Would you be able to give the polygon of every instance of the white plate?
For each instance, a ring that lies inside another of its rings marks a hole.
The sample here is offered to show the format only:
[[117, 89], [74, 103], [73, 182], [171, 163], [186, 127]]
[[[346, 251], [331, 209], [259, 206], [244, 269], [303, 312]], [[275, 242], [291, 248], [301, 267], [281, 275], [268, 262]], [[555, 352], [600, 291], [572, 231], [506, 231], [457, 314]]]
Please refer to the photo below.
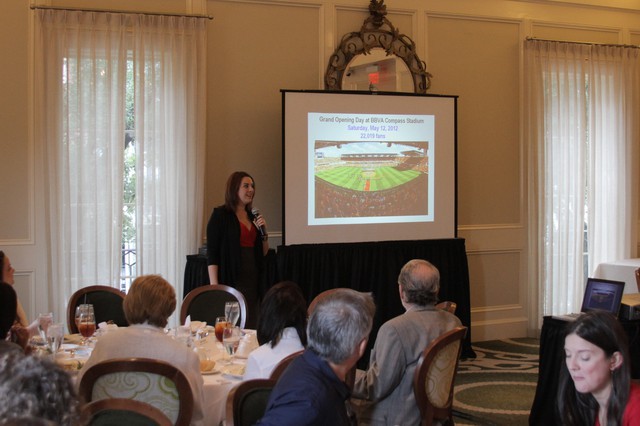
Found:
[[238, 379], [242, 379], [245, 372], [245, 364], [232, 364], [230, 365], [225, 365], [221, 367], [221, 370], [224, 375], [229, 377]]
[[213, 370], [205, 371], [201, 371], [201, 374], [204, 375], [210, 375], [219, 374], [222, 372], [218, 369], [214, 368]]
[[82, 347], [81, 346], [76, 344], [64, 343], [60, 345], [60, 350], [67, 351], [73, 350], [77, 350]]

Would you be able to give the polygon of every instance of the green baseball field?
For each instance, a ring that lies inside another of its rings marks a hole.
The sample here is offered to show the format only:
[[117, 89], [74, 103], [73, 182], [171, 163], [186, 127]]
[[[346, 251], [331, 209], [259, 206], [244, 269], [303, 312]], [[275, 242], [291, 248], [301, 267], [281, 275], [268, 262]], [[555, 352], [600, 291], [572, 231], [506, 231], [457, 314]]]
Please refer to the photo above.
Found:
[[371, 169], [371, 168], [364, 169], [360, 167], [341, 166], [333, 169], [321, 171], [316, 174], [317, 177], [339, 187], [359, 191], [378, 191], [390, 189], [405, 184], [420, 175], [420, 172], [416, 170], [410, 170], [400, 171], [393, 167], [387, 166], [383, 166]]

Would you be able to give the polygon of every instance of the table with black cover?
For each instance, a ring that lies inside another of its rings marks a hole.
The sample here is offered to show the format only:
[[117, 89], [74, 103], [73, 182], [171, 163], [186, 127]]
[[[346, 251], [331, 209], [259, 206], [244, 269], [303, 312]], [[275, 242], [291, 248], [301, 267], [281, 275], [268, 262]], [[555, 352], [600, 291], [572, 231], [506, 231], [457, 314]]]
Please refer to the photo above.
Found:
[[[203, 285], [209, 285], [210, 281], [208, 273], [207, 256], [202, 254], [186, 255], [187, 260], [185, 268], [184, 278], [183, 299], [192, 290]], [[277, 282], [276, 259], [275, 249], [270, 249], [264, 261], [264, 268], [260, 282], [259, 294], [263, 295], [269, 287]]]
[[[539, 373], [536, 392], [530, 414], [529, 425], [560, 425], [557, 419], [556, 405], [556, 397], [559, 381], [560, 371], [565, 361], [564, 345], [566, 321], [547, 316], [543, 320], [540, 338]], [[629, 339], [632, 374], [632, 378], [640, 380], [640, 320], [629, 321], [620, 319], [620, 321]]]
[[[347, 287], [360, 291], [373, 293], [377, 309], [367, 353], [371, 349], [380, 326], [388, 320], [405, 312], [399, 298], [397, 280], [401, 268], [409, 260], [418, 258], [428, 260], [439, 269], [441, 277], [440, 300], [449, 300], [457, 303], [456, 314], [464, 325], [469, 328], [463, 344], [462, 356], [466, 358], [476, 357], [471, 347], [469, 274], [464, 238], [357, 243], [311, 244], [280, 246], [277, 251], [277, 266], [279, 278], [296, 282], [300, 285], [308, 302], [324, 290], [340, 287]], [[368, 353], [361, 359], [368, 360]]]
[[[471, 347], [469, 272], [464, 238], [428, 240], [295, 245], [278, 247], [277, 252], [270, 250], [265, 263], [262, 294], [269, 287], [278, 281], [291, 280], [299, 284], [308, 303], [318, 294], [330, 288], [345, 287], [373, 293], [376, 304], [376, 314], [367, 352], [361, 360], [368, 360], [368, 353], [373, 345], [379, 327], [388, 320], [405, 312], [398, 294], [397, 278], [402, 266], [409, 260], [418, 258], [428, 260], [439, 269], [441, 277], [440, 300], [449, 300], [457, 303], [456, 314], [464, 325], [469, 328], [463, 344], [462, 356], [466, 358], [476, 357]], [[209, 284], [206, 255], [188, 255], [185, 271], [184, 294], [201, 285]]]

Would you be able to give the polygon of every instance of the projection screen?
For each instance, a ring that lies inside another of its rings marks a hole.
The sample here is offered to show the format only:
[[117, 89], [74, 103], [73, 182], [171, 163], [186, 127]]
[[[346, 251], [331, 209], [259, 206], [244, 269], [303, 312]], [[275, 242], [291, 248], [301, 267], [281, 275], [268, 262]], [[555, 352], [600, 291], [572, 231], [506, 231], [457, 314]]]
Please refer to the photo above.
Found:
[[456, 237], [457, 220], [456, 161], [457, 139], [456, 129], [457, 97], [453, 96], [379, 92], [282, 91], [283, 129], [283, 245], [434, 239]]

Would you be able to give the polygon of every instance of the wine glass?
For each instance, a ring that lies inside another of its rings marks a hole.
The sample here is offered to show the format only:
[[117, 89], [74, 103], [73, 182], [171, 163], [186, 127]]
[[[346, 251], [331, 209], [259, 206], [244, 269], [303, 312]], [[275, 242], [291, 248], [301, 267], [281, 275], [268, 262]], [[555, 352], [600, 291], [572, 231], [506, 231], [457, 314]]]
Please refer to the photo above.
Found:
[[53, 313], [40, 313], [38, 316], [38, 330], [43, 342], [47, 342], [47, 330], [49, 326], [53, 320]]
[[96, 329], [95, 317], [93, 307], [93, 305], [89, 304], [82, 304], [80, 310], [79, 315], [76, 319], [79, 331], [82, 336], [81, 345], [87, 345], [88, 338], [92, 336]]
[[241, 339], [241, 331], [239, 327], [230, 325], [223, 329], [223, 345], [226, 353], [229, 357], [226, 363], [228, 364], [232, 364]]
[[54, 357], [61, 345], [64, 337], [64, 328], [62, 323], [53, 323], [49, 325], [46, 334], [49, 347]]
[[87, 310], [90, 305], [86, 304], [80, 304], [76, 306], [75, 315], [75, 321], [76, 327], [79, 331], [80, 318], [80, 315], [83, 310]]
[[226, 302], [225, 305], [225, 315], [230, 323], [234, 326], [237, 325], [237, 322], [239, 318], [240, 312], [239, 302]]
[[190, 326], [185, 326], [184, 325], [176, 327], [175, 332], [175, 339], [183, 343], [188, 347], [192, 347], [192, 341], [191, 330]]
[[216, 339], [220, 342], [224, 341], [223, 340], [223, 330], [228, 326], [229, 322], [227, 321], [227, 317], [217, 317], [216, 320], [215, 327], [215, 331]]

